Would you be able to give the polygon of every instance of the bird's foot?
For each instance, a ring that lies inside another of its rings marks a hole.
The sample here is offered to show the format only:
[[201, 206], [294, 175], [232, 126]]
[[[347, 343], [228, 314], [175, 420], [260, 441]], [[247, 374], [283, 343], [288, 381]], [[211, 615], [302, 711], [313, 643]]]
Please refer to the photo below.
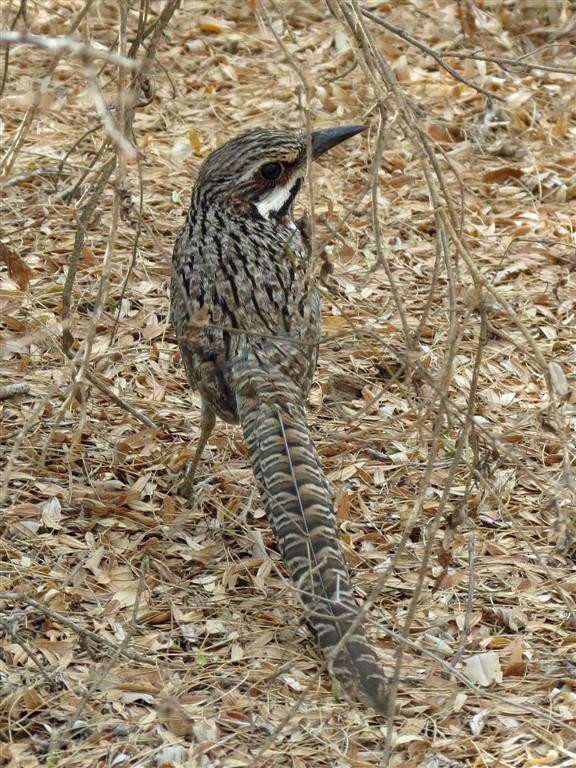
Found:
[[178, 495], [187, 499], [188, 501], [193, 502], [198, 500], [199, 493], [205, 488], [214, 482], [213, 478], [209, 476], [204, 478], [190, 477], [187, 474], [175, 489]]

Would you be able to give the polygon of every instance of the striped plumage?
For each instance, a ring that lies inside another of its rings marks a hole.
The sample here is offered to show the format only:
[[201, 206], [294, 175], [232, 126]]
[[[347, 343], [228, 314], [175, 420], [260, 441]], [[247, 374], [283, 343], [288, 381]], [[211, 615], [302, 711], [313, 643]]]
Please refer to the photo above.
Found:
[[[305, 233], [292, 219], [292, 206], [306, 170], [307, 138], [276, 130], [257, 130], [231, 140], [207, 157], [199, 171], [186, 220], [175, 245], [171, 289], [171, 313], [188, 378], [202, 396], [201, 435], [185, 485], [188, 493], [198, 461], [217, 416], [231, 423], [240, 422], [264, 505], [290, 574], [332, 673], [349, 697], [366, 702], [382, 713], [387, 708], [386, 683], [375, 652], [364, 633], [340, 545], [330, 491], [308, 429], [304, 406], [316, 364], [320, 325], [320, 311]], [[363, 129], [359, 125], [314, 132], [310, 138], [313, 158]]]

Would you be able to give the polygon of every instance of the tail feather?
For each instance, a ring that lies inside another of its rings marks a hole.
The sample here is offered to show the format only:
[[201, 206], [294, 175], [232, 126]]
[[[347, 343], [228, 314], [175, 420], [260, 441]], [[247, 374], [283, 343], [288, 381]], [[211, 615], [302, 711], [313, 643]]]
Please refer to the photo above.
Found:
[[305, 610], [306, 617], [316, 634], [333, 676], [351, 698], [367, 703], [379, 712], [387, 712], [387, 684], [376, 653], [366, 637], [341, 549], [329, 488], [308, 430], [301, 391], [279, 366], [269, 363], [272, 355], [250, 351], [232, 363], [238, 411], [250, 459], [266, 512]]

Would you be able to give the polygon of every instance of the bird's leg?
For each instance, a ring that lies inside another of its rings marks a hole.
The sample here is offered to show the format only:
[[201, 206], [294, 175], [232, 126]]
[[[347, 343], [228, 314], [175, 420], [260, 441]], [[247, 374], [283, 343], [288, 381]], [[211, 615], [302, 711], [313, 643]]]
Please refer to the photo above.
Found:
[[212, 432], [216, 422], [216, 416], [203, 398], [202, 400], [200, 426], [200, 434], [193, 459], [191, 463], [187, 468], [184, 479], [179, 487], [179, 492], [188, 498], [191, 494], [195, 475], [204, 448]]

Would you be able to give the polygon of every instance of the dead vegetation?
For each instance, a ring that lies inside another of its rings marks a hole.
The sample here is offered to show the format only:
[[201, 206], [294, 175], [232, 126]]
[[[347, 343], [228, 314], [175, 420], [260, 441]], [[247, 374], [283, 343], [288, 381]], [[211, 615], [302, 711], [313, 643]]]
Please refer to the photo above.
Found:
[[[1, 77], [0, 407], [1, 539], [1, 763], [10, 766], [191, 766], [201, 768], [431, 766], [568, 767], [576, 760], [575, 690], [576, 232], [576, 63], [570, 1], [312, 2], [134, 1], [5, 2]], [[174, 491], [197, 431], [198, 403], [187, 387], [167, 318], [170, 253], [200, 158], [232, 134], [265, 124], [299, 128], [349, 122], [369, 125], [362, 139], [335, 150], [315, 173], [314, 196], [315, 247], [326, 261], [323, 301], [325, 334], [309, 410], [312, 428], [332, 486], [345, 547], [359, 598], [369, 597], [373, 638], [393, 683], [395, 708], [388, 722], [352, 708], [331, 690], [278, 558], [236, 429], [219, 426], [192, 509]]]

